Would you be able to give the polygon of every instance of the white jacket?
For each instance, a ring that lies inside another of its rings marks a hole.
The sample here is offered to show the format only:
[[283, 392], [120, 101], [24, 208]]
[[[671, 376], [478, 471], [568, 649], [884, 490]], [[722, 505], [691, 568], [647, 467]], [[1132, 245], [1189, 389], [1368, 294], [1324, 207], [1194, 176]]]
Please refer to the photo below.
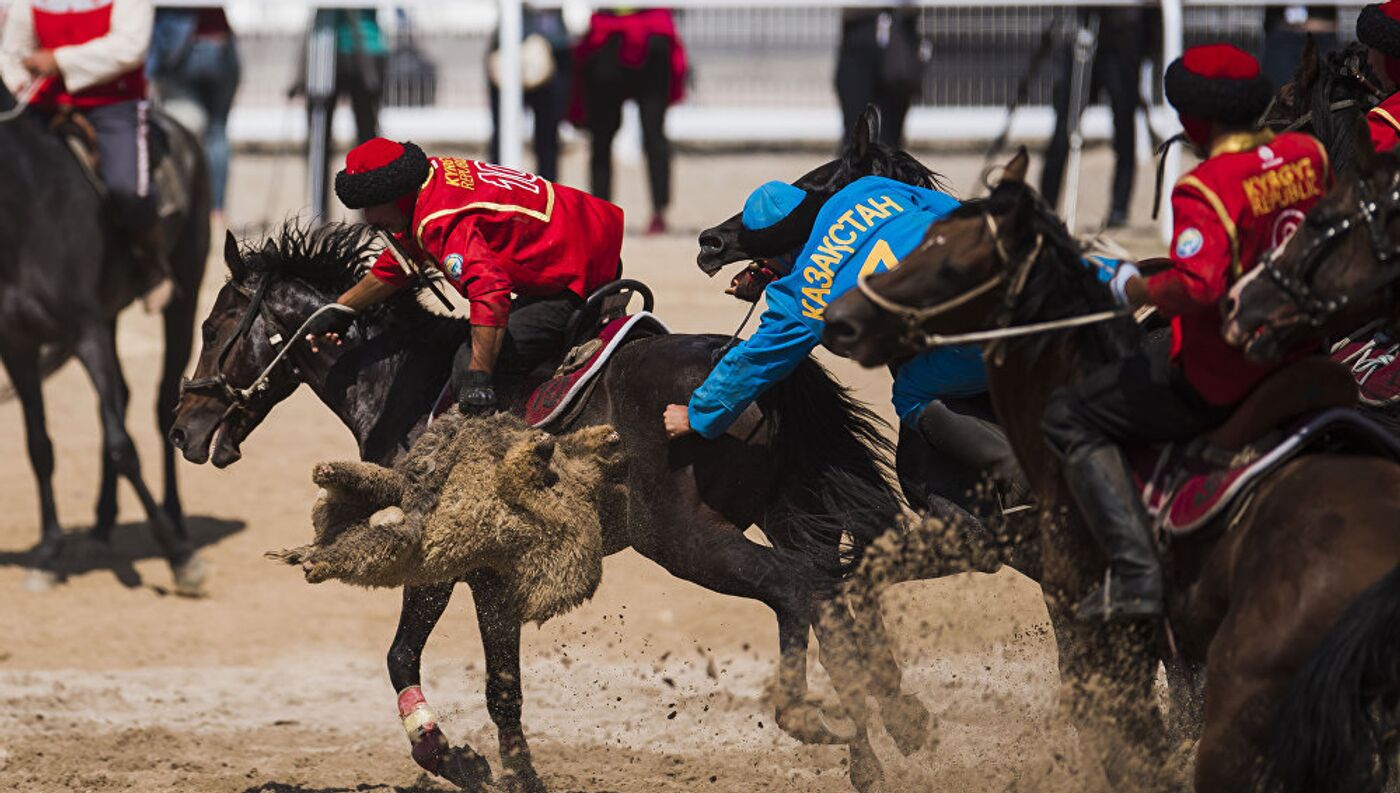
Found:
[[9, 7], [0, 41], [0, 77], [12, 93], [18, 93], [30, 82], [31, 76], [21, 63], [23, 59], [39, 48], [33, 25], [32, 4], [59, 9], [66, 7], [88, 8], [110, 2], [112, 7], [109, 33], [79, 45], [58, 48], [53, 52], [68, 92], [76, 93], [108, 81], [144, 64], [152, 33], [154, 8], [152, 0], [14, 0]]

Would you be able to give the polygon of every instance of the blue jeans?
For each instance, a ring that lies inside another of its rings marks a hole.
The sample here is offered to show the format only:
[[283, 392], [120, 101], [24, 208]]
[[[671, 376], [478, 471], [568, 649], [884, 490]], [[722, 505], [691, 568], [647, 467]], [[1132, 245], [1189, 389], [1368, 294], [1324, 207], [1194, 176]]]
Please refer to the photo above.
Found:
[[169, 72], [156, 76], [156, 84], [163, 101], [167, 103], [182, 101], [194, 103], [203, 110], [206, 120], [204, 145], [210, 171], [213, 210], [223, 210], [227, 180], [229, 149], [227, 134], [227, 120], [240, 78], [240, 63], [233, 38], [199, 37], [193, 42], [187, 55]]

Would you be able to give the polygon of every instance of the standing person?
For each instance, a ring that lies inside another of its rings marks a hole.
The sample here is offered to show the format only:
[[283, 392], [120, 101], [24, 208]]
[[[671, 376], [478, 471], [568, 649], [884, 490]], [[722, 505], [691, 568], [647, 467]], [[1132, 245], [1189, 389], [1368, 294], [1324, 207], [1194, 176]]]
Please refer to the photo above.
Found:
[[[546, 180], [556, 181], [558, 176], [559, 144], [559, 127], [567, 105], [571, 71], [569, 35], [560, 10], [538, 10], [525, 8], [523, 20], [523, 37], [527, 40], [536, 35], [548, 45], [547, 53], [552, 62], [548, 64], [549, 76], [541, 83], [525, 90], [523, 95], [524, 103], [532, 110], [534, 121], [533, 139], [537, 173]], [[499, 161], [499, 90], [494, 79], [488, 79], [492, 125], [488, 159], [493, 162]], [[498, 41], [491, 49], [499, 47]]]
[[1338, 32], [1338, 11], [1335, 5], [1316, 4], [1300, 5], [1270, 6], [1264, 11], [1264, 27], [1265, 33], [1262, 64], [1264, 72], [1276, 90], [1292, 80], [1303, 54], [1307, 39], [1311, 37], [1320, 56], [1326, 56], [1340, 47]]
[[883, 9], [845, 9], [841, 15], [841, 34], [838, 49], [835, 85], [842, 114], [843, 130], [852, 130], [867, 106], [874, 105], [881, 113], [881, 143], [903, 149], [905, 119], [913, 99], [919, 93], [922, 76], [922, 64], [920, 60], [916, 12], [888, 8]]
[[190, 8], [162, 7], [156, 11], [147, 71], [155, 84], [162, 107], [202, 138], [210, 170], [212, 220], [222, 225], [229, 163], [227, 120], [240, 79], [240, 62], [233, 33], [222, 8]]
[[630, 98], [637, 101], [650, 187], [652, 215], [646, 232], [652, 235], [666, 232], [665, 213], [671, 198], [671, 148], [665, 132], [666, 109], [683, 97], [687, 58], [669, 9], [649, 9], [637, 11], [600, 11], [593, 14], [587, 33], [575, 49], [576, 88], [569, 120], [588, 129], [591, 137], [590, 173], [592, 194], [609, 201], [612, 195], [612, 142], [621, 125], [621, 105]]
[[149, 169], [147, 88], [144, 69], [154, 18], [152, 0], [89, 0], [81, 4], [65, 0], [15, 0], [10, 7], [0, 39], [0, 76], [15, 95], [38, 83], [30, 106], [55, 115], [76, 111], [85, 116], [96, 135], [100, 176], [106, 186], [114, 223], [130, 240], [138, 266], [144, 268], [147, 287], [142, 299], [147, 312], [160, 312], [169, 301], [173, 288], [162, 236], [157, 197]]
[[[1086, 105], [1102, 91], [1107, 95], [1112, 116], [1115, 163], [1106, 228], [1126, 226], [1136, 170], [1136, 112], [1139, 102], [1139, 80], [1144, 54], [1153, 49], [1147, 15], [1143, 9], [1131, 7], [1086, 7], [1079, 11], [1079, 22], [1084, 25], [1091, 15], [1099, 20], [1097, 46], [1091, 68]], [[1040, 193], [1057, 208], [1060, 203], [1060, 194], [1070, 146], [1069, 133], [1073, 59], [1073, 41], [1060, 55], [1054, 88], [1055, 128], [1046, 156], [1041, 182]]]

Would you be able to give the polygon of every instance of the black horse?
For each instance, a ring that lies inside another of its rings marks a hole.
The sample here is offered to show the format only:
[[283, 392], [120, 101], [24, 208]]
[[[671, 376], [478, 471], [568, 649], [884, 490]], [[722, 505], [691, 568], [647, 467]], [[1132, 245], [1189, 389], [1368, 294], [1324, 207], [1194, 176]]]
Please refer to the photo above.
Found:
[[[22, 405], [29, 455], [38, 481], [42, 529], [41, 539], [33, 552], [28, 587], [47, 588], [56, 580], [55, 564], [64, 543], [51, 484], [55, 458], [47, 432], [41, 386], [43, 378], [71, 355], [78, 356], [98, 392], [103, 432], [102, 476], [92, 536], [107, 541], [117, 516], [116, 485], [119, 476], [127, 479], [137, 492], [162, 551], [173, 568], [178, 591], [196, 595], [202, 586], [203, 567], [190, 545], [178, 492], [173, 448], [164, 445], [164, 502], [156, 502], [141, 474], [137, 452], [125, 425], [128, 395], [115, 345], [116, 314], [138, 296], [140, 270], [131, 259], [130, 248], [109, 224], [104, 199], [90, 183], [77, 159], [37, 113], [18, 109], [15, 98], [0, 85], [0, 183], [7, 188], [0, 192], [0, 357]], [[154, 117], [168, 145], [165, 156], [176, 170], [184, 204], [163, 222], [176, 293], [164, 311], [164, 361], [157, 402], [157, 418], [163, 434], [171, 428], [180, 378], [190, 356], [197, 295], [209, 247], [209, 189], [204, 154], [195, 137], [158, 112]]]
[[1282, 87], [1264, 117], [1263, 124], [1274, 131], [1297, 130], [1309, 132], [1319, 139], [1327, 150], [1333, 169], [1339, 173], [1355, 165], [1357, 155], [1352, 132], [1384, 95], [1369, 71], [1365, 46], [1357, 43], [1323, 57], [1319, 54], [1314, 43], [1309, 39], [1293, 81]]
[[[907, 749], [921, 744], [928, 714], [915, 698], [899, 696], [900, 672], [881, 632], [869, 646], [852, 647], [853, 619], [878, 625], [878, 614], [852, 614], [845, 608], [822, 609], [823, 619], [813, 619], [843, 571], [869, 541], [895, 524], [898, 500], [887, 480], [889, 448], [878, 419], [811, 360], [758, 403], [768, 431], [710, 441], [693, 437], [668, 443], [660, 419], [665, 404], [684, 400], [706, 376], [724, 337], [673, 335], [636, 340], [620, 349], [578, 415], [565, 428], [607, 423], [617, 427], [629, 468], [626, 498], [604, 513], [606, 552], [632, 547], [676, 575], [718, 592], [761, 600], [779, 617], [779, 725], [808, 740], [851, 744], [853, 781], [864, 790], [882, 774], [865, 736], [863, 694], [872, 685], [888, 726]], [[392, 299], [359, 321], [357, 343], [316, 355], [289, 336], [313, 311], [330, 301], [364, 272], [367, 235], [362, 227], [332, 225], [310, 232], [290, 224], [261, 247], [241, 250], [230, 235], [224, 249], [230, 275], [203, 326], [205, 345], [195, 374], [206, 386], [185, 391], [170, 437], [190, 461], [226, 466], [240, 459], [239, 445], [277, 404], [305, 382], [355, 435], [363, 459], [388, 464], [402, 454], [424, 427], [457, 348], [470, 333], [466, 321], [430, 314], [408, 293]], [[542, 791], [520, 723], [519, 621], [496, 579], [480, 571], [464, 577], [473, 591], [487, 662], [487, 705], [499, 732], [507, 782], [521, 789]], [[399, 628], [387, 659], [395, 690], [418, 685], [420, 651], [452, 595], [453, 583], [405, 588]], [[807, 641], [813, 626], [822, 642], [823, 659], [857, 725], [837, 730], [805, 698]], [[485, 762], [468, 749], [453, 751], [436, 731], [414, 748], [419, 763], [465, 787], [480, 784]], [[260, 389], [245, 399], [234, 395], [271, 366], [282, 341], [294, 344]], [[741, 531], [752, 523], [761, 526], [775, 547], [750, 542]]]

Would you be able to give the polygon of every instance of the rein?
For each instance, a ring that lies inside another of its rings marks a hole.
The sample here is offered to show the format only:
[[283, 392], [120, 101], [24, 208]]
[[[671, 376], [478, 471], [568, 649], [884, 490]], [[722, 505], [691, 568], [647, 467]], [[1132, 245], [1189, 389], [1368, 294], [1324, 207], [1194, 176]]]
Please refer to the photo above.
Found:
[[[228, 405], [220, 419], [220, 423], [238, 410], [242, 410], [253, 397], [265, 390], [271, 375], [284, 359], [312, 321], [323, 313], [336, 310], [352, 312], [349, 308], [333, 302], [322, 306], [315, 311], [288, 337], [284, 337], [279, 324], [264, 308], [264, 300], [272, 279], [267, 275], [253, 291], [239, 284], [231, 282], [235, 289], [250, 299], [250, 303], [235, 330], [221, 347], [216, 362], [216, 374], [210, 377], [182, 380], [180, 394], [190, 393], [217, 398]], [[260, 315], [274, 329], [268, 340], [272, 345], [281, 347], [273, 359], [246, 388], [238, 388], [230, 384], [224, 371], [224, 366], [236, 343], [248, 333], [255, 318]]]
[[[1039, 334], [1104, 322], [1132, 314], [1125, 309], [1098, 312], [1080, 316], [974, 332], [947, 335], [923, 331], [922, 327], [928, 320], [964, 305], [989, 292], [1006, 281], [1008, 269], [1015, 271], [1007, 302], [1014, 302], [1027, 282], [1031, 270], [1042, 254], [1044, 246], [1044, 236], [1037, 233], [1034, 245], [1026, 257], [1016, 264], [960, 294], [933, 306], [923, 308], [902, 304], [877, 293], [868, 283], [866, 273], [861, 273], [857, 281], [858, 290], [876, 306], [900, 319], [904, 330], [903, 338], [925, 348], [996, 341]], [[1013, 261], [1005, 247], [995, 220], [989, 212], [983, 214], [998, 260], [1007, 265], [1012, 265]], [[934, 243], [925, 243], [924, 248]]]
[[0, 113], [0, 123], [8, 123], [22, 116], [29, 106], [34, 97], [47, 87], [53, 78], [46, 77], [41, 79], [31, 81], [21, 92], [19, 96], [15, 97], [16, 105], [12, 108]]

